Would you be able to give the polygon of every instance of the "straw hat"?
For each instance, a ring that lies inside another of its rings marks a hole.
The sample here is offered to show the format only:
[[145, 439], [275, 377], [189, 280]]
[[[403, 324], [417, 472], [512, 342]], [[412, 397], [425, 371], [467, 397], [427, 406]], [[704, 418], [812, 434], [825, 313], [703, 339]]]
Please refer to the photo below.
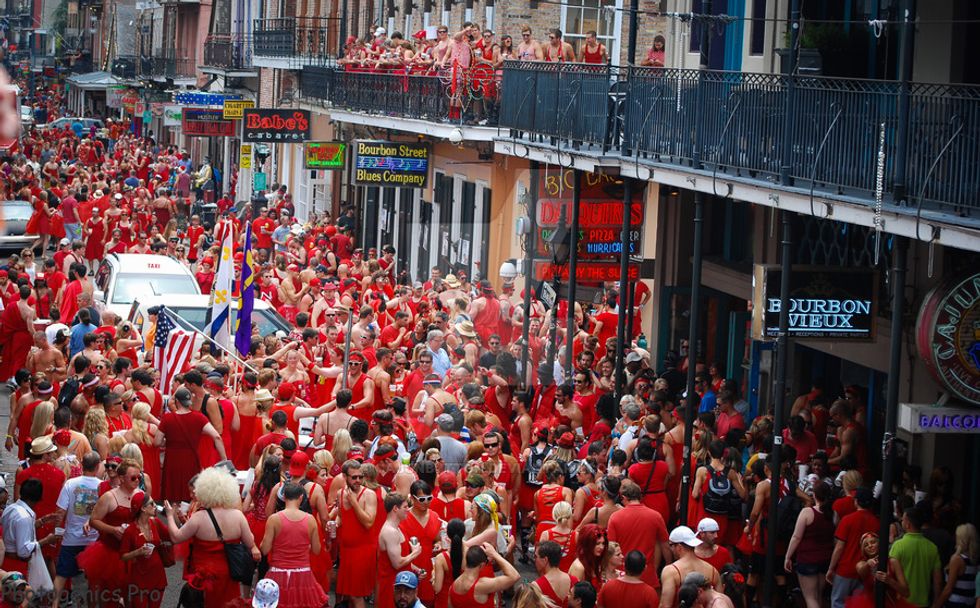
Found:
[[459, 335], [472, 338], [477, 336], [472, 322], [468, 320], [464, 320], [456, 323], [456, 330]]

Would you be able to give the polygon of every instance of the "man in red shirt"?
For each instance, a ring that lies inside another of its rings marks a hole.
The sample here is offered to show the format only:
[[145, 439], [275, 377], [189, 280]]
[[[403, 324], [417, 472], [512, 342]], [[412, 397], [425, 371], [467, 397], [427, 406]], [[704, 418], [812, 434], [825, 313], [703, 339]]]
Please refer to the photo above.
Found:
[[[718, 395], [717, 400], [719, 408], [719, 413], [716, 422], [717, 435], [722, 438], [726, 437], [731, 430], [738, 429], [744, 430], [746, 427], [744, 419], [740, 413], [734, 408], [734, 395], [729, 391], [722, 390]], [[809, 462], [809, 454], [802, 461]]]
[[331, 247], [335, 255], [341, 260], [346, 260], [351, 258], [353, 254], [353, 242], [347, 233], [348, 231], [346, 227], [341, 225], [338, 233], [331, 237], [330, 242]]
[[697, 537], [702, 541], [700, 545], [695, 548], [695, 556], [711, 565], [720, 573], [725, 565], [733, 562], [731, 555], [728, 549], [718, 543], [718, 536], [720, 529], [718, 522], [709, 516], [701, 519], [697, 526]]
[[[31, 447], [28, 457], [29, 464], [27, 468], [19, 470], [15, 478], [14, 499], [19, 501], [20, 487], [26, 479], [37, 479], [41, 481], [43, 490], [41, 500], [33, 508], [37, 518], [38, 526], [36, 533], [37, 539], [42, 539], [54, 531], [56, 517], [51, 516], [57, 511], [57, 500], [66, 479], [65, 473], [51, 463], [57, 455], [57, 448], [50, 437], [46, 436], [32, 439]], [[57, 553], [58, 547], [55, 543], [42, 547], [42, 553], [46, 559], [52, 559]]]
[[643, 492], [639, 486], [630, 480], [624, 480], [620, 493], [624, 501], [624, 508], [612, 514], [609, 520], [607, 530], [608, 540], [618, 542], [623, 552], [628, 553], [634, 550], [640, 551], [646, 557], [646, 566], [639, 578], [654, 589], [659, 586], [658, 571], [662, 556], [669, 553], [668, 534], [662, 515], [642, 503]]
[[860, 578], [855, 565], [863, 559], [861, 544], [861, 537], [867, 533], [876, 533], [879, 529], [879, 520], [871, 510], [874, 500], [872, 490], [862, 487], [855, 492], [856, 511], [844, 517], [840, 522], [835, 533], [835, 543], [829, 568], [826, 574], [827, 582], [832, 584], [831, 604], [833, 608], [843, 608], [846, 599], [862, 586]]
[[256, 249], [265, 250], [268, 258], [271, 259], [272, 241], [272, 233], [275, 228], [275, 223], [268, 215], [268, 208], [262, 208], [259, 212], [259, 217], [252, 221], [252, 230], [255, 241]]
[[[808, 464], [818, 449], [818, 444], [815, 435], [806, 429], [806, 423], [801, 415], [791, 416], [787, 427], [783, 431], [784, 444], [792, 446], [796, 451], [797, 455], [796, 464]], [[721, 400], [721, 394], [719, 394], [719, 404]]]
[[624, 565], [625, 573], [618, 578], [608, 581], [602, 586], [597, 599], [597, 605], [601, 608], [655, 608], [659, 606], [659, 597], [656, 591], [640, 578], [646, 567], [647, 560], [641, 551], [633, 550], [626, 555]]

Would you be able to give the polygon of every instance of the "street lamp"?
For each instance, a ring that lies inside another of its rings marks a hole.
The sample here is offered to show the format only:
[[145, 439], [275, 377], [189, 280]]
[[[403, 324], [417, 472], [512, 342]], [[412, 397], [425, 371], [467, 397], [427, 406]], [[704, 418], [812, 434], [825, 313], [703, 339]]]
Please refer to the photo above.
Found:
[[517, 277], [519, 273], [515, 259], [508, 259], [502, 263], [499, 270], [499, 274], [502, 279], [506, 281], [511, 281]]
[[[562, 204], [559, 221], [547, 240], [552, 253], [553, 291], [549, 295], [551, 299], [551, 321], [547, 364], [549, 371], [553, 371], [557, 348], [558, 306], [557, 295], [560, 291], [560, 280], [563, 266], [568, 263], [571, 246], [571, 234], [566, 224], [566, 207]], [[542, 299], [545, 298], [545, 289], [542, 289]], [[574, 306], [569, 301], [568, 306]], [[575, 277], [570, 277], [571, 282]]]

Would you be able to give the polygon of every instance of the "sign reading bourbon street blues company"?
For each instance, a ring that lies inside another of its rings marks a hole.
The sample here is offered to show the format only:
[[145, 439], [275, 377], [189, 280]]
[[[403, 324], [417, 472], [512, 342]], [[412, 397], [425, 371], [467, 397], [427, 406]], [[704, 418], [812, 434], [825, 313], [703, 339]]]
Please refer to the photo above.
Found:
[[[873, 338], [877, 303], [877, 274], [873, 271], [865, 269], [793, 266], [790, 279], [789, 320], [789, 335], [796, 338], [850, 340]], [[766, 339], [778, 337], [779, 319], [782, 303], [780, 296], [781, 266], [756, 264], [753, 276], [753, 313], [752, 332], [755, 339]]]
[[919, 355], [934, 379], [958, 398], [973, 404], [980, 405], [980, 272], [945, 281], [928, 293], [921, 306], [916, 326], [916, 342]]
[[428, 180], [431, 151], [429, 144], [410, 142], [397, 142], [366, 140], [359, 140], [354, 143], [354, 176], [356, 185], [424, 188]]
[[243, 109], [242, 140], [248, 142], [266, 142], [301, 143], [310, 139], [311, 123], [309, 110], [285, 109]]

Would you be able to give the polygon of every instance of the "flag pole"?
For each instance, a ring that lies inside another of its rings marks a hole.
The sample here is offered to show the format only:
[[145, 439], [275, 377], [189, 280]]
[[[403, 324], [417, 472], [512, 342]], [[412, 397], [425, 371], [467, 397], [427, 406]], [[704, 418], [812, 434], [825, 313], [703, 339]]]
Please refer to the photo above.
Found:
[[238, 363], [245, 368], [256, 373], [259, 371], [237, 356], [238, 355], [210, 337], [207, 333], [198, 329], [182, 318], [165, 308], [162, 312], [183, 329], [194, 332], [200, 335], [211, 344], [218, 347], [224, 353], [230, 356]]
[[341, 389], [347, 389], [350, 351], [351, 343], [351, 334], [353, 323], [353, 311], [349, 311], [347, 328], [345, 338], [345, 346], [343, 367], [342, 384]]

